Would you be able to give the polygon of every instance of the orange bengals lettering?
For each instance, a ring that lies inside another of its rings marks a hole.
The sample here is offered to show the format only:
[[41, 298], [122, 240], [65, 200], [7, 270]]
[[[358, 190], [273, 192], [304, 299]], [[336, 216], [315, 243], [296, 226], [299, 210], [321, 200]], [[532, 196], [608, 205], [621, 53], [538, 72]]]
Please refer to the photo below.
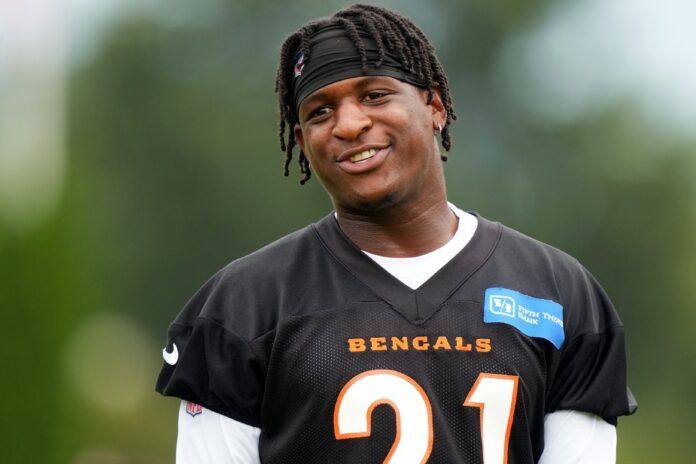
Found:
[[445, 351], [468, 352], [474, 351], [480, 353], [486, 353], [492, 351], [491, 338], [475, 338], [470, 341], [461, 336], [451, 337], [441, 335], [436, 337], [424, 336], [394, 336], [388, 337], [384, 336], [372, 337], [359, 337], [347, 339], [348, 351], [354, 353], [364, 352], [407, 351], [411, 350], [420, 351]]

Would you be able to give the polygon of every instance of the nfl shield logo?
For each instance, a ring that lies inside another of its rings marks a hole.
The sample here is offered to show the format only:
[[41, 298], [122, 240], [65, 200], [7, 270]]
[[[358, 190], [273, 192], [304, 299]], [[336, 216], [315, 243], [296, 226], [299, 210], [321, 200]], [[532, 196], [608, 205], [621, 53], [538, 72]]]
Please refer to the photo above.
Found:
[[296, 78], [301, 76], [303, 69], [305, 65], [305, 57], [304, 53], [301, 52], [296, 60], [294, 68], [294, 77]]
[[186, 412], [193, 417], [194, 417], [202, 413], [202, 406], [199, 405], [195, 403], [189, 402], [187, 402], [186, 407]]

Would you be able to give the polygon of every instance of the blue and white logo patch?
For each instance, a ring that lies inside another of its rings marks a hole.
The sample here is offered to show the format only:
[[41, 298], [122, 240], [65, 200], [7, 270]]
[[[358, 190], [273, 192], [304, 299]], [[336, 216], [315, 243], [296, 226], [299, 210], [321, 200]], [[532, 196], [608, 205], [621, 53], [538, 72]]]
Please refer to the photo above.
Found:
[[531, 337], [543, 338], [551, 342], [557, 349], [561, 348], [565, 339], [563, 321], [563, 307], [554, 301], [528, 296], [513, 290], [504, 288], [489, 288], [485, 290], [484, 313], [484, 322], [488, 323], [497, 322], [514, 326], [523, 333]]

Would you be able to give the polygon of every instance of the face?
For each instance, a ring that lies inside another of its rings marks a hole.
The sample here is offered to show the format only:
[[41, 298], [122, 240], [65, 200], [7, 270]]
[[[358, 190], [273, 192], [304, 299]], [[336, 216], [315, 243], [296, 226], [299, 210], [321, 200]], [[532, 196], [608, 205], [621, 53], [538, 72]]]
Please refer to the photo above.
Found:
[[366, 76], [342, 80], [319, 89], [304, 100], [299, 109], [299, 122], [294, 129], [297, 141], [310, 163], [312, 170], [330, 195], [338, 211], [373, 211], [407, 201], [420, 201], [431, 195], [444, 192], [444, 180], [438, 147], [434, 137], [434, 127], [445, 122], [445, 112], [438, 92], [434, 93], [433, 101], [427, 102], [427, 91], [387, 76]]

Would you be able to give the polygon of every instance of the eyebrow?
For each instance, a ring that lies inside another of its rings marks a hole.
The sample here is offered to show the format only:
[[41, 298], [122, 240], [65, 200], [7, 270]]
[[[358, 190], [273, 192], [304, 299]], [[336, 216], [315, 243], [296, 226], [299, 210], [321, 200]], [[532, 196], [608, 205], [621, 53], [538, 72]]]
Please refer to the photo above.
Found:
[[[360, 79], [355, 85], [355, 89], [359, 91], [363, 89], [371, 84], [376, 81], [382, 80], [386, 76], [360, 76], [359, 79]], [[327, 99], [328, 96], [326, 92], [319, 90], [309, 95], [309, 96], [304, 99], [300, 106], [306, 104], [310, 104], [317, 100], [322, 100]]]

